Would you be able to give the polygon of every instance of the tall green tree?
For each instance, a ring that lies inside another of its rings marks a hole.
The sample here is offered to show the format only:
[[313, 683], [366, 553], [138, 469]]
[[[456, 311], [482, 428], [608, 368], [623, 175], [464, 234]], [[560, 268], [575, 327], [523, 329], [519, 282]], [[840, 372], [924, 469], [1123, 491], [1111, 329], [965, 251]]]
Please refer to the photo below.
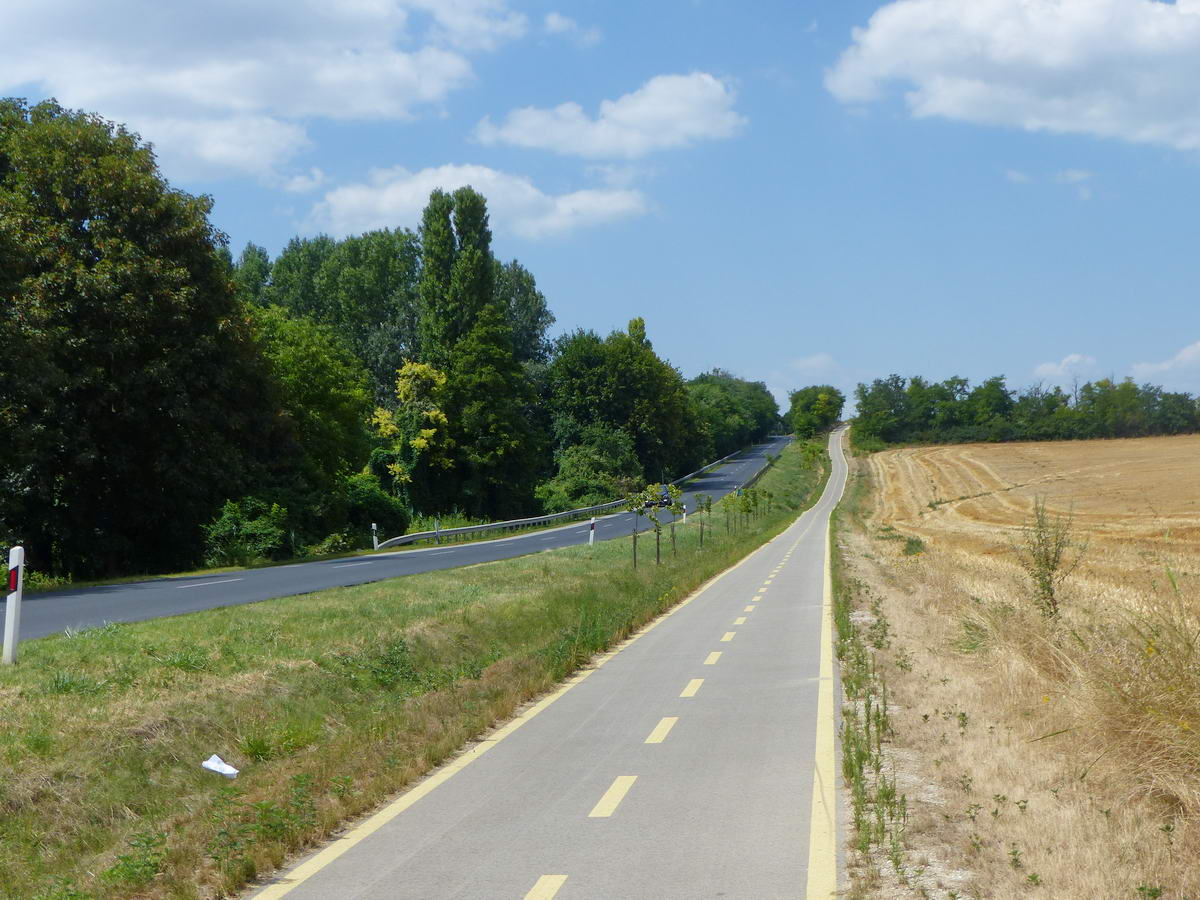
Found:
[[419, 308], [418, 314], [420, 359], [438, 368], [444, 368], [448, 362], [452, 339], [454, 311], [450, 305], [450, 289], [452, 273], [457, 253], [457, 243], [452, 222], [454, 203], [452, 196], [441, 189], [432, 192], [428, 203], [423, 212], [420, 233], [422, 257], [421, 273], [418, 290]]
[[515, 259], [507, 263], [494, 262], [495, 300], [505, 313], [511, 328], [514, 355], [519, 362], [545, 363], [549, 358], [550, 344], [545, 335], [555, 321], [555, 317], [548, 307], [545, 296], [538, 289], [533, 275]]
[[711, 446], [705, 446], [703, 455], [726, 455], [750, 443], [764, 440], [779, 424], [779, 412], [777, 403], [763, 382], [752, 382], [739, 378], [724, 370], [717, 368], [698, 376], [688, 383], [688, 390], [702, 429], [711, 441]]
[[0, 314], [7, 363], [0, 368], [0, 420], [21, 426], [5, 429], [6, 450], [0, 466], [0, 538], [25, 542], [33, 568], [83, 576], [152, 570], [193, 563], [201, 546], [200, 524], [209, 520], [227, 496], [239, 496], [261, 472], [277, 431], [273, 390], [216, 248], [223, 239], [207, 221], [211, 200], [171, 189], [158, 173], [151, 149], [121, 126], [47, 102], [33, 106], [7, 99], [0, 103]]
[[295, 461], [275, 483], [261, 483], [255, 495], [287, 507], [291, 521], [317, 538], [340, 527], [343, 518], [337, 499], [342, 481], [363, 468], [371, 451], [367, 422], [371, 409], [367, 375], [362, 365], [332, 327], [289, 315], [282, 308], [271, 306], [252, 313], [255, 338], [275, 386], [284, 438], [289, 443], [278, 450]]
[[263, 299], [265, 303], [282, 306], [293, 315], [309, 317], [316, 321], [328, 321], [325, 314], [325, 304], [318, 287], [317, 277], [324, 262], [333, 253], [335, 243], [331, 237], [321, 235], [314, 238], [293, 238], [272, 265], [269, 285], [263, 291]]
[[261, 305], [263, 301], [263, 294], [269, 282], [271, 274], [271, 261], [266, 249], [251, 242], [247, 244], [233, 268], [232, 276], [237, 296], [242, 303], [248, 305]]
[[680, 372], [656, 355], [646, 333], [644, 319], [632, 319], [626, 331], [615, 331], [602, 340], [591, 331], [577, 331], [558, 340], [549, 373], [550, 399], [555, 439], [560, 449], [577, 442], [583, 427], [598, 423], [620, 428], [630, 436], [647, 477], [668, 480], [670, 476], [684, 473], [699, 460], [704, 448], [698, 445], [699, 425]]
[[345, 238], [335, 245], [316, 273], [315, 291], [321, 302], [321, 310], [316, 319], [334, 327], [365, 366], [369, 374], [376, 402], [381, 403], [391, 396], [396, 373], [405, 360], [416, 358], [419, 350], [417, 290], [421, 253], [418, 239], [411, 231], [383, 229]]
[[844, 394], [835, 387], [828, 385], [816, 385], [799, 389], [789, 394], [790, 407], [788, 416], [794, 432], [798, 438], [807, 439], [829, 430], [840, 419], [845, 400]]
[[456, 445], [457, 481], [460, 491], [455, 503], [474, 515], [494, 517], [517, 515], [530, 509], [534, 484], [546, 467], [544, 437], [532, 427], [530, 412], [535, 400], [529, 381], [513, 355], [509, 325], [495, 305], [489, 304], [482, 308], [469, 332], [460, 340], [453, 353], [443, 394], [450, 435]]

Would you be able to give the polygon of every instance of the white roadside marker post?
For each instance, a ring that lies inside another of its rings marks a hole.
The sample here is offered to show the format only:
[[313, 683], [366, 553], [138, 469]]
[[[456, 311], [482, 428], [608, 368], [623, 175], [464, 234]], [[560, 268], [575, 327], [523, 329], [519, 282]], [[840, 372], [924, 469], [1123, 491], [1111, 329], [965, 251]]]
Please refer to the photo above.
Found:
[[594, 543], [595, 530], [596, 518], [593, 516], [590, 521], [588, 546], [592, 547]]
[[8, 666], [15, 663], [19, 638], [20, 622], [20, 606], [23, 593], [24, 547], [18, 546], [12, 548], [9, 555], [8, 588], [9, 592], [6, 601], [2, 663]]
[[372, 531], [373, 549], [378, 551], [379, 543], [377, 533], [377, 523], [373, 522], [371, 526]]

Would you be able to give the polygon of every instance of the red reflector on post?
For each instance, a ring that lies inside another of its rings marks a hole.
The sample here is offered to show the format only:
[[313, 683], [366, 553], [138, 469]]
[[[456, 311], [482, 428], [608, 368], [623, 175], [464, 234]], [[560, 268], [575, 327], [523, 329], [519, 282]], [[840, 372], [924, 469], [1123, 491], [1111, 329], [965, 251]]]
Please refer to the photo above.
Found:
[[9, 585], [8, 589], [10, 593], [17, 590], [19, 579], [19, 568], [13, 568], [9, 570], [9, 577], [8, 581]]

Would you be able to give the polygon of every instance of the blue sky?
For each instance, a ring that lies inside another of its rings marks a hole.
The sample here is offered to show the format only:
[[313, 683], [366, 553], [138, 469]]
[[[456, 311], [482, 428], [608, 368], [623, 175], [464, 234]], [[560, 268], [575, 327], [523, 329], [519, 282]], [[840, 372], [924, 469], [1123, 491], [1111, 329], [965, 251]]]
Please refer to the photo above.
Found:
[[497, 255], [518, 259], [534, 273], [564, 331], [582, 326], [605, 332], [643, 315], [656, 348], [689, 376], [716, 365], [767, 383], [777, 395], [815, 381], [843, 387], [895, 372], [933, 377], [1007, 375], [1012, 386], [1113, 375], [1200, 393], [1195, 210], [1200, 177], [1200, 0], [927, 0], [739, 3], [722, 0], [657, 0], [653, 3], [474, 0], [356, 0], [349, 2], [176, 3], [9, 0], [0, 9], [0, 94], [56, 99], [128, 124], [156, 146], [164, 173], [177, 187], [214, 197], [213, 217], [236, 253], [250, 240], [276, 254], [292, 236], [414, 226], [431, 186], [472, 183], [489, 197]]

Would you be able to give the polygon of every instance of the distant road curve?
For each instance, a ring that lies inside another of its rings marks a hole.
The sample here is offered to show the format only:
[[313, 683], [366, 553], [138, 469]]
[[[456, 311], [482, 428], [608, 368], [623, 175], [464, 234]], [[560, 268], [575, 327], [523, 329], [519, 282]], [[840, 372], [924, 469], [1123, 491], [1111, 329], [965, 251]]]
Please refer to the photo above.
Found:
[[[22, 606], [22, 641], [70, 629], [80, 629], [115, 622], [133, 622], [384, 580], [396, 577], [504, 559], [587, 542], [589, 522], [582, 522], [547, 530], [488, 541], [263, 568], [213, 575], [151, 579], [144, 581], [28, 595]], [[736, 489], [767, 464], [767, 454], [779, 454], [790, 438], [774, 438], [740, 453], [718, 469], [695, 478], [685, 486], [684, 502], [693, 510], [695, 493], [710, 494], [716, 499]], [[630, 534], [632, 513], [619, 513], [596, 520], [596, 539], [606, 540]]]

